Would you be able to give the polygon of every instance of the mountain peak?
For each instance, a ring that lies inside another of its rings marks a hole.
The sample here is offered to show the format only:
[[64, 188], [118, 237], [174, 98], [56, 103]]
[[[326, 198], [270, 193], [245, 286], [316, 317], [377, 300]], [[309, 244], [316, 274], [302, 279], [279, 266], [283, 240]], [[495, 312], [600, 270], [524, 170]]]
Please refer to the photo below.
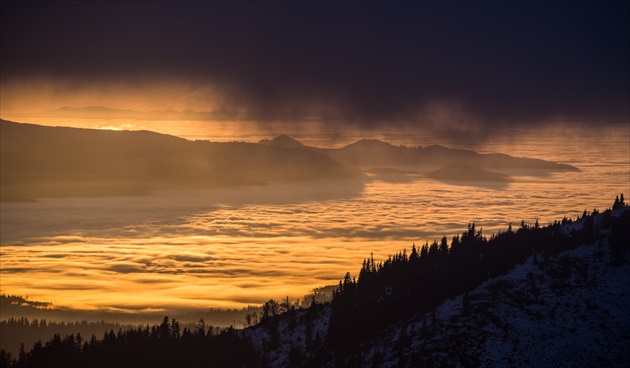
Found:
[[363, 148], [374, 149], [381, 148], [379, 149], [388, 148], [396, 147], [390, 143], [386, 142], [376, 139], [362, 139], [360, 140], [355, 142], [344, 147], [345, 148]]
[[301, 148], [306, 147], [302, 143], [287, 135], [283, 134], [276, 137], [272, 139], [263, 139], [258, 142], [259, 144], [276, 146], [288, 148]]

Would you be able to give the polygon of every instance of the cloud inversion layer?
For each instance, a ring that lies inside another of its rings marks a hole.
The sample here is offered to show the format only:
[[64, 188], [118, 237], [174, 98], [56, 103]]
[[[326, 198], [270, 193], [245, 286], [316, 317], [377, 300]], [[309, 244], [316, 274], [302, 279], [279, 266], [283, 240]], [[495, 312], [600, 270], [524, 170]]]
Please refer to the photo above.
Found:
[[303, 119], [316, 117], [369, 127], [381, 122], [403, 121], [418, 124], [453, 119], [462, 124], [475, 123], [482, 128], [500, 124], [568, 118], [626, 121], [629, 115], [629, 7], [627, 2], [551, 3], [296, 3], [134, 3], [88, 3], [84, 4], [2, 3], [2, 71], [3, 99], [10, 106], [13, 88], [28, 81], [47, 81], [55, 93], [78, 93], [113, 84], [127, 90], [150, 90], [150, 85], [173, 86], [173, 99], [194, 95], [196, 105], [187, 108], [213, 110], [237, 110], [247, 119]]

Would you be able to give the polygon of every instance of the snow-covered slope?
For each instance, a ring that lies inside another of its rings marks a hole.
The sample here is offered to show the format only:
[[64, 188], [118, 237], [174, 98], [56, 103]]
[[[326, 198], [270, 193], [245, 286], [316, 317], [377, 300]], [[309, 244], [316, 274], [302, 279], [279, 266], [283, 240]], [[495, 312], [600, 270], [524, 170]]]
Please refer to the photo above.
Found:
[[450, 366], [517, 367], [627, 367], [630, 361], [630, 263], [618, 264], [611, 253], [607, 237], [598, 242], [544, 258], [541, 254], [532, 257], [503, 276], [488, 281], [473, 291], [446, 301], [433, 312], [418, 316], [409, 321], [392, 326], [373, 341], [363, 360], [364, 367], [376, 363], [382, 367], [430, 365], [445, 363]]
[[[418, 317], [407, 323], [402, 334], [403, 323], [392, 327], [372, 343], [382, 355], [380, 367], [398, 366], [400, 357], [414, 363], [436, 361], [465, 366], [585, 366], [628, 366], [630, 354], [630, 265], [626, 264], [616, 267], [606, 266], [610, 255], [605, 246], [583, 246], [554, 256], [547, 260], [535, 263], [533, 257], [507, 275], [488, 282], [474, 291], [445, 302], [432, 313]], [[367, 354], [365, 364], [370, 366], [375, 354]], [[402, 348], [397, 344], [401, 336], [409, 342]]]
[[[272, 319], [263, 322], [253, 327], [242, 330], [241, 333], [250, 338], [254, 348], [261, 355], [261, 365], [267, 367], [281, 367], [300, 366], [295, 361], [302, 361], [306, 358], [313, 360], [317, 354], [326, 351], [326, 338], [328, 331], [328, 323], [330, 316], [330, 306], [326, 304], [319, 304], [310, 308], [295, 310]], [[324, 362], [329, 361], [330, 357], [325, 356], [320, 359]]]
[[[630, 267], [627, 251], [621, 257], [612, 250], [608, 241], [610, 229], [599, 226], [603, 215], [592, 218], [599, 238], [596, 242], [558, 253], [540, 253], [532, 256], [506, 274], [489, 280], [468, 293], [447, 300], [430, 312], [419, 314], [390, 326], [368, 340], [357, 341], [351, 349], [336, 355], [326, 345], [330, 305], [320, 305], [316, 308], [293, 311], [241, 332], [251, 337], [264, 365], [272, 367], [309, 366], [415, 367], [420, 366], [505, 367], [630, 367]], [[568, 233], [579, 230], [585, 221], [579, 221], [567, 225], [563, 230]], [[612, 217], [630, 214], [630, 206], [611, 212]]]

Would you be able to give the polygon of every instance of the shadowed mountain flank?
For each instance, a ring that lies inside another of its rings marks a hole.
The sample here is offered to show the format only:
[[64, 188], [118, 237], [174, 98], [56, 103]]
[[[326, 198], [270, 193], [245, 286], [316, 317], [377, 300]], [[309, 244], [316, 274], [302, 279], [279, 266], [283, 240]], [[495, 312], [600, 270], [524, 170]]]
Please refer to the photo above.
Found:
[[426, 174], [426, 176], [435, 179], [445, 181], [471, 181], [494, 182], [506, 182], [510, 181], [509, 176], [499, 173], [497, 173], [464, 164], [455, 163], [447, 165], [440, 169]]
[[113, 131], [41, 126], [3, 121], [0, 126], [1, 156], [2, 200], [30, 200], [41, 197], [144, 194], [153, 189], [181, 187], [189, 188], [255, 185], [278, 182], [309, 181], [320, 179], [346, 179], [358, 177], [360, 174], [319, 153], [306, 150], [291, 150], [283, 147], [246, 143], [219, 143], [203, 141], [190, 141], [172, 136], [145, 131]]

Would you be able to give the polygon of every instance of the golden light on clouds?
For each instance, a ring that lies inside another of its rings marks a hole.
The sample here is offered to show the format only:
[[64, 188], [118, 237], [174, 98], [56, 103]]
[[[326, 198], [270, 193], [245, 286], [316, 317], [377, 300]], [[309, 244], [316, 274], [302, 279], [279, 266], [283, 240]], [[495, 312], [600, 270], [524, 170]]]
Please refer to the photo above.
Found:
[[2, 291], [77, 308], [134, 311], [236, 307], [262, 303], [270, 298], [299, 298], [315, 287], [336, 283], [348, 271], [356, 275], [363, 260], [372, 253], [377, 260], [424, 242], [461, 233], [472, 220], [488, 235], [524, 221], [542, 223], [580, 214], [586, 208], [606, 208], [628, 182], [628, 147], [624, 143], [629, 133], [610, 132], [600, 136], [601, 144], [586, 144], [593, 136], [566, 131], [562, 140], [562, 134], [533, 135], [516, 147], [509, 141], [487, 149], [569, 162], [581, 168], [583, 172], [567, 172], [541, 176], [517, 176], [515, 181], [503, 186], [444, 183], [432, 180], [398, 181], [374, 180], [359, 188], [344, 188], [333, 181], [204, 190], [162, 191], [139, 197], [46, 198], [30, 203], [8, 202], [1, 205]]
[[3, 265], [2, 269], [3, 289], [22, 293], [38, 300], [54, 300], [56, 304], [82, 309], [100, 309], [115, 308], [122, 311], [135, 312], [150, 308], [187, 309], [202, 309], [210, 307], [242, 307], [259, 303], [271, 297], [279, 298], [287, 296], [294, 300], [303, 296], [310, 290], [326, 284], [335, 283], [337, 276], [356, 266], [365, 256], [364, 245], [339, 239], [316, 240], [298, 237], [286, 239], [281, 238], [255, 239], [250, 238], [182, 236], [175, 238], [129, 239], [94, 239], [61, 243], [53, 237], [48, 244], [25, 246], [2, 246]]
[[[476, 222], [486, 235], [506, 229], [510, 222], [516, 227], [521, 221], [546, 223], [566, 216], [575, 217], [585, 209], [606, 208], [619, 192], [630, 193], [628, 178], [628, 131], [604, 130], [586, 131], [567, 128], [563, 130], [532, 131], [519, 135], [517, 146], [511, 138], [491, 141], [483, 147], [485, 151], [540, 158], [572, 164], [583, 170], [541, 174], [517, 172], [509, 183], [449, 183], [418, 177], [412, 180], [390, 180], [382, 178], [350, 184], [335, 179], [211, 189], [165, 189], [128, 197], [118, 196], [38, 198], [36, 202], [2, 202], [0, 206], [1, 291], [65, 306], [95, 310], [139, 311], [239, 307], [262, 303], [270, 298], [300, 298], [314, 288], [336, 283], [346, 272], [357, 273], [363, 260], [373, 254], [377, 262], [406, 248], [462, 233], [469, 222]], [[244, 122], [213, 126], [203, 122], [181, 122], [163, 121], [165, 132], [177, 132], [190, 138], [255, 141], [281, 133], [292, 125], [254, 125]], [[359, 131], [347, 131], [357, 135], [341, 136], [321, 133], [321, 127], [315, 124], [300, 131], [287, 131], [306, 143], [321, 146], [347, 144], [362, 138]], [[437, 142], [394, 130], [378, 132], [382, 139], [405, 144], [433, 144]]]

